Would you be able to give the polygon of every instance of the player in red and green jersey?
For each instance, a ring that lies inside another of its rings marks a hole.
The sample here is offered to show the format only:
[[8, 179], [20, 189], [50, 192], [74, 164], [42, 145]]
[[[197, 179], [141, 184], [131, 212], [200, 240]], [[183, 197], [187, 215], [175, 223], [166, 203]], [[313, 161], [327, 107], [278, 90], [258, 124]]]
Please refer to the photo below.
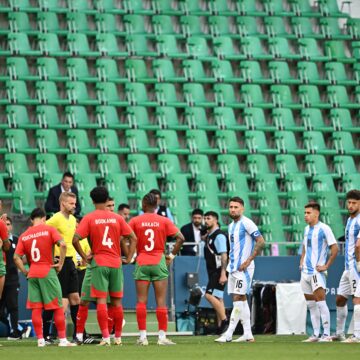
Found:
[[10, 243], [8, 239], [8, 233], [7, 228], [5, 222], [0, 219], [0, 299], [1, 299], [5, 281], [6, 270], [5, 263], [5, 255], [3, 252], [3, 250], [7, 251], [10, 247]]
[[[166, 338], [167, 325], [168, 321], [168, 310], [166, 306], [166, 301], [168, 277], [169, 273], [167, 267], [172, 261], [180, 249], [185, 240], [179, 229], [167, 218], [159, 215], [154, 212], [157, 207], [157, 198], [153, 193], [149, 193], [144, 196], [142, 202], [143, 214], [131, 219], [129, 225], [134, 231], [138, 239], [137, 244], [137, 254], [134, 275], [136, 281], [137, 301], [136, 311], [140, 337], [138, 340], [138, 345], [148, 345], [146, 330], [146, 307], [150, 283], [152, 283], [154, 288], [157, 306], [156, 313], [159, 326], [159, 332], [158, 345], [175, 345], [172, 341]], [[166, 240], [168, 236], [175, 237], [176, 241], [171, 254], [167, 256], [164, 255], [165, 252]]]
[[[102, 346], [110, 345], [110, 337], [108, 327], [107, 294], [110, 295], [111, 303], [114, 308], [113, 313], [114, 317], [115, 333], [114, 345], [121, 345], [121, 336], [123, 317], [123, 311], [121, 303], [121, 299], [123, 295], [123, 279], [120, 240], [122, 236], [126, 238], [130, 241], [129, 253], [124, 263], [130, 262], [136, 247], [136, 236], [132, 230], [121, 216], [111, 212], [106, 209], [106, 204], [109, 194], [106, 188], [100, 186], [95, 188], [90, 192], [90, 196], [95, 206], [95, 211], [88, 214], [82, 219], [77, 229], [73, 240], [73, 244], [76, 250], [83, 259], [91, 263], [92, 270], [91, 289], [91, 296], [97, 299], [97, 318], [103, 337]], [[82, 238], [89, 238], [92, 251], [92, 256], [87, 256], [83, 251], [79, 243]]]
[[[42, 310], [54, 310], [54, 318], [60, 341], [59, 346], [76, 346], [66, 340], [65, 319], [62, 304], [62, 296], [61, 287], [56, 272], [61, 271], [64, 262], [66, 251], [66, 245], [61, 236], [56, 229], [46, 224], [46, 215], [43, 209], [37, 208], [32, 211], [30, 218], [33, 225], [19, 236], [18, 243], [15, 251], [14, 260], [17, 267], [28, 279], [28, 293], [27, 308], [32, 309], [32, 320], [37, 338], [39, 347], [45, 346], [45, 341], [43, 335]], [[60, 258], [57, 264], [53, 264], [53, 249], [55, 244], [60, 246]], [[29, 272], [24, 266], [22, 260], [25, 255], [30, 266]]]

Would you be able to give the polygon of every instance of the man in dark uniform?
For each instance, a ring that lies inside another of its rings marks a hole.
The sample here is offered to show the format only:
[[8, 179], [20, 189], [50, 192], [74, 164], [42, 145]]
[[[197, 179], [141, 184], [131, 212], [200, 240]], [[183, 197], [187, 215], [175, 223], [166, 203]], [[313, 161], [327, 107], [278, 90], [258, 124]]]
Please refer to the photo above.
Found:
[[155, 211], [158, 215], [163, 216], [169, 218], [173, 223], [174, 221], [174, 219], [172, 214], [170, 210], [167, 206], [161, 204], [161, 192], [157, 189], [153, 189], [148, 193], [150, 193], [154, 194], [157, 198], [157, 205], [158, 205]]
[[226, 269], [227, 265], [228, 255], [227, 238], [225, 234], [220, 230], [218, 222], [218, 214], [213, 211], [207, 211], [204, 216], [206, 225], [208, 232], [206, 239], [204, 250], [204, 254], [208, 276], [208, 282], [205, 297], [216, 311], [218, 323], [218, 333], [220, 334], [224, 332], [227, 326], [227, 321], [223, 299], [224, 290], [227, 279]]
[[181, 232], [184, 236], [186, 242], [195, 243], [197, 245], [183, 245], [179, 255], [194, 256], [203, 254], [203, 246], [201, 241], [203, 236], [206, 229], [203, 225], [203, 218], [204, 212], [200, 209], [194, 209], [192, 212], [191, 222], [181, 227]]

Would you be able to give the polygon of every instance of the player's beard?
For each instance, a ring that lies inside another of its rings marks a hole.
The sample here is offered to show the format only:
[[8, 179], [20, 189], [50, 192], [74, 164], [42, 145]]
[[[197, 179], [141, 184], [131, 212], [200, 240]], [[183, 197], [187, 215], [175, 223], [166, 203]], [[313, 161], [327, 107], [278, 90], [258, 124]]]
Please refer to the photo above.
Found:
[[235, 221], [239, 220], [241, 216], [242, 215], [233, 215], [229, 214], [230, 218]]

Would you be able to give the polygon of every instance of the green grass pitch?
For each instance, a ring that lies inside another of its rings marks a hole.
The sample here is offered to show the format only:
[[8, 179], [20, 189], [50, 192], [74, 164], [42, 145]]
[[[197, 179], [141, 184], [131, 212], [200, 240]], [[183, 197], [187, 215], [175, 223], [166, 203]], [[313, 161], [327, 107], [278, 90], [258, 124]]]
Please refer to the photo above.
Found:
[[171, 338], [178, 344], [174, 346], [157, 346], [155, 337], [149, 337], [150, 343], [148, 347], [137, 346], [135, 337], [123, 338], [123, 346], [119, 347], [112, 346], [104, 348], [90, 345], [68, 348], [60, 348], [56, 346], [50, 346], [43, 348], [37, 348], [35, 339], [29, 339], [13, 342], [0, 339], [0, 360], [7, 360], [38, 360], [77, 359], [98, 360], [133, 359], [140, 360], [144, 359], [149, 360], [154, 359], [159, 360], [164, 359], [168, 360], [181, 359], [190, 360], [194, 359], [241, 360], [299, 359], [303, 360], [322, 359], [328, 360], [333, 359], [340, 360], [360, 359], [360, 344], [344, 344], [336, 342], [330, 343], [301, 343], [305, 336], [255, 336], [257, 342], [244, 344], [234, 343], [219, 344], [214, 342], [215, 336], [180, 336]]

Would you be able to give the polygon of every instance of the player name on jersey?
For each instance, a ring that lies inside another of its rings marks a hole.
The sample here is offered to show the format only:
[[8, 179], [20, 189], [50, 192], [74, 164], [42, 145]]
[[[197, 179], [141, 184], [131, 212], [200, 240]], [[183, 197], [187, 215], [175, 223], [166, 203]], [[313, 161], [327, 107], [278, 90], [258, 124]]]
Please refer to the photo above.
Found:
[[159, 222], [142, 222], [141, 225], [141, 227], [158, 227], [160, 226]]
[[47, 231], [41, 231], [43, 232], [38, 232], [34, 234], [30, 234], [24, 237], [22, 237], [22, 241], [25, 241], [36, 238], [43, 236], [48, 236], [49, 234], [49, 232]]
[[114, 218], [109, 218], [107, 219], [97, 219], [95, 220], [95, 224], [104, 224], [113, 223], [117, 223], [116, 219]]

